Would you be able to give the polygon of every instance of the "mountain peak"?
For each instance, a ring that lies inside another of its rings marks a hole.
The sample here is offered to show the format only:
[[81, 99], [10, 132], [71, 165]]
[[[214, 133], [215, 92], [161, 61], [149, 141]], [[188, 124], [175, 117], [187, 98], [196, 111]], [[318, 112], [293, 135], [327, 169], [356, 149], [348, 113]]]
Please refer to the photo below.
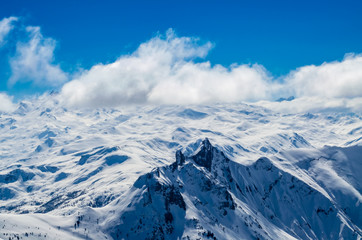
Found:
[[211, 168], [213, 156], [213, 152], [215, 148], [213, 147], [207, 137], [201, 143], [199, 149], [195, 155], [191, 156], [192, 160], [198, 165], [202, 167], [204, 167], [208, 170], [211, 171]]
[[201, 146], [202, 147], [208, 150], [211, 150], [212, 146], [213, 147], [210, 142], [208, 138], [206, 138], [202, 141]]
[[176, 165], [181, 166], [185, 163], [185, 157], [181, 151], [182, 150], [178, 150], [177, 152], [176, 150]]

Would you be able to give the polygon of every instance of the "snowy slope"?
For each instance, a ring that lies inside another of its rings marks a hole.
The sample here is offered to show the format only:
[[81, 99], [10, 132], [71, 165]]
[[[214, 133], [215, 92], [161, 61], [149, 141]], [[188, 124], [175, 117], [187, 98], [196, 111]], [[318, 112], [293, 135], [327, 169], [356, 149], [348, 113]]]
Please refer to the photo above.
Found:
[[[231, 239], [247, 238], [336, 239], [342, 236], [346, 239], [360, 239], [362, 224], [361, 195], [362, 117], [353, 113], [309, 113], [293, 115], [279, 113], [257, 106], [237, 104], [206, 106], [129, 106], [120, 108], [89, 110], [66, 109], [58, 104], [55, 96], [44, 96], [32, 101], [23, 101], [14, 113], [0, 113], [0, 233], [0, 237], [7, 239], [9, 234], [23, 234], [37, 225], [42, 226], [37, 233], [61, 239], [79, 238], [108, 239], [132, 234], [130, 222], [136, 227], [142, 214], [148, 218], [143, 222], [151, 232], [154, 222], [161, 221], [173, 228], [172, 233], [166, 234], [170, 229], [162, 229], [170, 240], [177, 237]], [[205, 137], [209, 139], [218, 158], [212, 161], [210, 166], [192, 158], [202, 151]], [[175, 152], [185, 156], [185, 163], [175, 166]], [[145, 207], [143, 202], [147, 194], [157, 199]], [[127, 218], [127, 224], [123, 223], [122, 217]], [[158, 182], [162, 190], [157, 190]]]
[[[312, 179], [306, 182], [278, 168], [267, 158], [261, 158], [249, 166], [245, 166], [231, 161], [220, 151], [212, 146], [206, 138], [194, 155], [186, 157], [179, 150], [176, 154], [176, 162], [166, 167], [157, 168], [150, 173], [142, 176], [135, 182], [129, 193], [136, 193], [132, 198], [127, 199], [127, 207], [116, 215], [115, 221], [108, 223], [110, 233], [113, 238], [118, 239], [128, 238], [133, 239], [193, 239], [198, 236], [231, 239], [238, 239], [240, 235], [245, 239], [276, 239], [282, 237], [288, 239], [300, 238], [305, 239], [334, 239], [341, 238], [350, 239], [357, 238], [362, 233], [356, 224], [361, 222], [360, 216], [355, 216], [339, 205], [337, 201], [329, 195]], [[355, 199], [350, 196], [345, 196], [344, 201], [358, 203], [349, 205], [351, 212], [361, 213], [362, 207], [359, 203], [362, 199]], [[117, 204], [124, 205], [124, 200], [120, 199], [113, 207], [118, 210]]]

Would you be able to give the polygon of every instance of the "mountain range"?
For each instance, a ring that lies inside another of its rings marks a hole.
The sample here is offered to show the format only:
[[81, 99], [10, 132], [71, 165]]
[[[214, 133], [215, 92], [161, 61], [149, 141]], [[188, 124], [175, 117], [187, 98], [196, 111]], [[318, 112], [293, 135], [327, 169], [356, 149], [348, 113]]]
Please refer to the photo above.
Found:
[[179, 106], [127, 106], [103, 109], [68, 109], [61, 105], [53, 94], [30, 101], [20, 102], [17, 111], [0, 113], [0, 239], [202, 239], [361, 239], [362, 233], [361, 179], [362, 165], [362, 118], [358, 113], [332, 112], [325, 111], [299, 114], [280, 113], [259, 106], [240, 103], [230, 104]]

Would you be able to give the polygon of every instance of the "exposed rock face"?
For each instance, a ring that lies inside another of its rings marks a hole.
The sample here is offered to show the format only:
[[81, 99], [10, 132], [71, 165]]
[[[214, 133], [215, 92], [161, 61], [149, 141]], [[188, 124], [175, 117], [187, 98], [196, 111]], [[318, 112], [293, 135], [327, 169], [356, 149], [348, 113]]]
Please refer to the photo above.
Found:
[[[120, 222], [109, 229], [113, 238], [118, 239], [189, 239], [197, 233], [200, 238], [209, 239], [237, 239], [238, 235], [248, 239], [265, 239], [286, 238], [335, 239], [341, 237], [348, 239], [361, 235], [361, 231], [327, 194], [316, 187], [312, 187], [303, 181], [277, 167], [267, 158], [261, 158], [248, 167], [231, 161], [220, 151], [212, 145], [206, 138], [192, 156], [186, 156], [180, 151], [176, 151], [176, 162], [168, 166], [157, 168], [137, 180], [130, 192], [135, 194], [120, 217]], [[362, 210], [358, 205], [355, 210]]]
[[214, 149], [207, 138], [202, 143], [201, 147], [199, 151], [196, 155], [192, 156], [192, 160], [198, 165], [204, 167], [208, 170], [211, 171], [211, 167], [214, 153]]

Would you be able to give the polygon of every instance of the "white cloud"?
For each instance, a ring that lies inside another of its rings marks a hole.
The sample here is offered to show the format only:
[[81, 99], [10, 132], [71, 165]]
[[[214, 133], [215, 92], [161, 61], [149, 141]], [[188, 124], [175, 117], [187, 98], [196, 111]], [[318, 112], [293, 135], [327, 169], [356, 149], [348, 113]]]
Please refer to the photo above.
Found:
[[[48, 87], [56, 87], [63, 86], [59, 96], [61, 102], [69, 106], [98, 107], [114, 106], [137, 103], [146, 104], [207, 104], [217, 102], [236, 102], [240, 101], [253, 102], [278, 110], [290, 112], [317, 111], [322, 109], [362, 111], [362, 55], [348, 54], [343, 60], [323, 64], [319, 66], [312, 65], [300, 67], [287, 75], [277, 80], [273, 78], [263, 66], [258, 64], [234, 64], [228, 67], [213, 65], [207, 61], [201, 61], [209, 52], [213, 46], [209, 41], [201, 45], [199, 39], [191, 37], [177, 37], [172, 30], [168, 30], [165, 35], [159, 35], [140, 45], [134, 53], [122, 56], [114, 62], [109, 64], [97, 64], [88, 70], [77, 73], [72, 81], [67, 82], [69, 74], [63, 72], [59, 65], [54, 63], [54, 50], [57, 43], [51, 38], [47, 38], [42, 35], [39, 27], [22, 27], [17, 30], [27, 33], [28, 41], [18, 41], [16, 47], [16, 53], [10, 60], [12, 75], [7, 83], [12, 86], [18, 82], [32, 82], [35, 86]], [[19, 19], [13, 16], [0, 21], [0, 46], [8, 34], [14, 27], [13, 23]], [[13, 107], [11, 97], [1, 94], [0, 98], [1, 104], [0, 109], [9, 109]], [[295, 100], [287, 102], [273, 102], [276, 98], [294, 96]]]
[[[114, 62], [109, 64], [98, 64], [86, 71], [81, 72], [71, 81], [66, 83], [68, 75], [62, 71], [58, 65], [53, 64], [55, 43], [53, 39], [43, 37], [39, 27], [26, 27], [31, 39], [27, 42], [17, 44], [17, 55], [12, 58], [10, 63], [13, 74], [9, 81], [10, 86], [19, 81], [31, 81], [38, 85], [57, 86], [64, 84], [59, 96], [61, 101], [68, 106], [103, 107], [137, 103], [166, 104], [206, 104], [216, 102], [229, 102], [248, 101], [254, 102], [282, 110], [297, 111], [326, 108], [331, 109], [345, 108], [352, 109], [361, 109], [359, 101], [362, 97], [362, 55], [349, 55], [339, 62], [325, 63], [319, 66], [311, 65], [298, 68], [278, 81], [272, 78], [263, 66], [256, 64], [233, 65], [226, 67], [219, 65], [212, 65], [207, 61], [193, 61], [198, 58], [204, 58], [213, 47], [211, 43], [200, 44], [198, 38], [186, 37], [177, 37], [172, 30], [168, 31], [165, 36], [159, 35], [140, 45], [136, 51], [129, 55], [122, 56]], [[296, 100], [289, 102], [275, 103], [271, 101], [280, 97], [288, 97], [292, 95], [297, 96]]]
[[278, 112], [289, 113], [319, 112], [327, 111], [334, 112], [338, 112], [342, 111], [349, 112], [357, 112], [362, 113], [362, 97], [350, 98], [327, 98], [318, 96], [312, 97], [308, 96], [305, 96], [294, 99], [293, 101], [273, 102], [275, 101], [260, 101], [254, 104], [261, 106], [271, 109]]
[[[263, 66], [256, 64], [233, 65], [226, 67], [219, 65], [212, 66], [208, 61], [194, 62], [193, 58], [204, 58], [213, 46], [209, 43], [200, 46], [196, 38], [178, 37], [169, 29], [165, 37], [157, 36], [142, 44], [133, 54], [121, 57], [116, 61], [110, 64], [99, 64], [84, 72], [80, 76], [64, 85], [60, 95], [63, 102], [67, 105], [92, 107], [111, 106], [133, 103], [178, 104], [204, 104], [216, 102], [260, 101], [265, 105], [283, 110], [300, 111], [325, 108], [332, 109], [344, 108], [355, 109], [361, 109], [358, 100], [348, 100], [362, 98], [362, 55], [350, 55], [340, 62], [325, 63], [319, 66], [305, 66], [293, 71], [278, 82], [270, 76]], [[270, 100], [295, 95], [298, 99], [291, 102], [274, 103]]]
[[212, 47], [212, 43], [198, 44], [198, 39], [186, 37], [177, 37], [171, 29], [165, 36], [157, 36], [142, 44], [133, 54], [121, 57], [113, 63], [96, 65], [72, 81], [65, 84], [61, 92], [61, 98], [67, 105], [92, 107], [111, 106], [133, 103], [151, 103], [172, 104], [205, 103], [225, 101], [230, 102], [246, 100], [254, 100], [270, 98], [272, 91], [277, 85], [273, 84], [265, 69], [259, 65], [233, 65], [228, 68], [218, 65], [213, 66], [208, 62], [195, 63], [192, 59], [205, 57]]
[[260, 99], [266, 99], [270, 98], [272, 84], [265, 70], [262, 66], [256, 64], [251, 66], [249, 65], [237, 65], [227, 68], [217, 65], [212, 67], [208, 61], [203, 63], [186, 63], [174, 70], [170, 75], [167, 80], [159, 82], [148, 94], [148, 100], [151, 102], [160, 103], [183, 104], [193, 104], [202, 103], [223, 102], [254, 101]]
[[362, 97], [362, 55], [347, 55], [342, 62], [338, 62], [324, 63], [319, 66], [311, 65], [302, 67], [290, 73], [285, 80], [285, 90], [298, 97], [316, 97], [316, 96], [328, 98], [351, 98]]
[[341, 61], [337, 61], [323, 64], [319, 66], [311, 65], [301, 67], [290, 73], [285, 77], [283, 83], [278, 87], [274, 93], [275, 96], [296, 96], [295, 100], [291, 101], [274, 102], [270, 101], [259, 101], [257, 104], [282, 112], [291, 113], [311, 112], [330, 111], [345, 111], [362, 112], [362, 55], [349, 54]]
[[1, 93], [0, 91], [0, 112], [8, 112], [14, 110], [15, 110], [16, 106], [13, 102], [12, 99], [13, 98], [9, 96], [5, 93]]
[[19, 19], [17, 18], [12, 16], [12, 17], [5, 18], [0, 21], [0, 46], [4, 43], [5, 39], [5, 38], [13, 28], [13, 23]]
[[12, 86], [18, 82], [32, 82], [38, 86], [59, 86], [67, 80], [67, 74], [62, 71], [59, 65], [53, 64], [54, 58], [53, 54], [56, 44], [55, 40], [48, 38], [44, 38], [40, 31], [40, 27], [32, 27], [30, 26], [25, 29], [31, 39], [27, 42], [18, 42], [15, 56], [10, 61], [10, 63], [12, 74], [8, 82], [9, 86]]

